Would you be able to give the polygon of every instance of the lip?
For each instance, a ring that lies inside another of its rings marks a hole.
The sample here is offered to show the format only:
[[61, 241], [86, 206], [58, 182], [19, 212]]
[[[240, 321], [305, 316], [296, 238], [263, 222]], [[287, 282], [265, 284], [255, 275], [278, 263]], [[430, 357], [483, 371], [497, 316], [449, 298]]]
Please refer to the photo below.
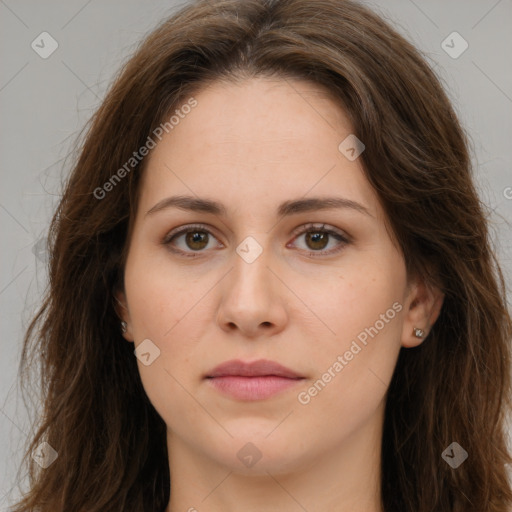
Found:
[[239, 359], [227, 361], [217, 366], [207, 373], [206, 378], [222, 377], [227, 376], [257, 377], [266, 376], [275, 376], [294, 379], [303, 377], [290, 369], [270, 360], [263, 359], [250, 362], [245, 362]]
[[204, 378], [218, 391], [240, 400], [260, 400], [268, 398], [295, 386], [305, 378], [290, 369], [273, 361], [265, 360], [259, 360], [251, 362], [246, 362], [239, 360], [231, 360], [219, 365], [209, 372]]

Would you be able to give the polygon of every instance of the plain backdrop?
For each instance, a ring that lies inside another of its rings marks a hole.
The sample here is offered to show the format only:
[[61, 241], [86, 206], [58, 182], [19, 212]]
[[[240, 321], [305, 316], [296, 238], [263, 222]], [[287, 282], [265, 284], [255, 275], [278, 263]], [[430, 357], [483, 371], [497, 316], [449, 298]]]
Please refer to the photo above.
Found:
[[[31, 425], [16, 380], [24, 330], [37, 305], [46, 283], [44, 236], [51, 215], [59, 198], [61, 179], [69, 169], [64, 161], [78, 132], [99, 105], [114, 74], [134, 50], [137, 44], [155, 25], [173, 12], [179, 2], [156, 0], [61, 0], [0, 0], [1, 60], [0, 88], [1, 158], [0, 216], [1, 234], [0, 299], [1, 331], [0, 384], [0, 510], [5, 510], [16, 497], [16, 470]], [[492, 210], [494, 240], [510, 287], [512, 283], [512, 263], [511, 230], [507, 223], [512, 217], [512, 115], [512, 69], [510, 55], [512, 48], [512, 0], [389, 0], [372, 0], [367, 2], [396, 26], [398, 30], [423, 51], [442, 80], [470, 137], [481, 198]], [[57, 48], [48, 58], [41, 58], [41, 37], [45, 37], [44, 52], [57, 43]], [[467, 45], [467, 50], [456, 56]]]

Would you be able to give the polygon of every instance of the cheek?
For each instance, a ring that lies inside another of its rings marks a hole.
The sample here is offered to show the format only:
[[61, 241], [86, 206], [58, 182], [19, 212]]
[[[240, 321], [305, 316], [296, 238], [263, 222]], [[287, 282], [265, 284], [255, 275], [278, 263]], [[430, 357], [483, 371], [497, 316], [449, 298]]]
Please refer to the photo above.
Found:
[[[201, 338], [201, 326], [193, 322], [193, 318], [205, 313], [190, 283], [183, 283], [175, 277], [172, 281], [162, 272], [154, 267], [148, 272], [127, 274], [126, 284], [126, 292], [129, 299], [131, 323], [136, 347], [144, 340], [149, 339], [158, 349], [158, 355], [151, 364], [146, 366], [141, 360], [137, 360], [140, 377], [148, 398], [160, 415], [168, 425], [173, 424], [176, 410], [184, 417], [189, 417], [187, 421], [198, 421], [202, 411], [194, 409], [194, 402], [188, 392], [192, 375], [190, 371], [192, 361], [201, 360], [197, 341]], [[199, 374], [200, 368], [194, 368]]]
[[[314, 397], [322, 395], [316, 402], [320, 408], [323, 403], [332, 407], [350, 408], [374, 396], [378, 401], [387, 388], [393, 372], [400, 347], [403, 311], [402, 299], [406, 281], [405, 269], [398, 261], [382, 258], [379, 265], [363, 264], [345, 267], [343, 274], [337, 272], [334, 278], [315, 288], [322, 293], [309, 293], [307, 302], [312, 311], [321, 319], [321, 323], [315, 318], [309, 326], [308, 339], [316, 334], [315, 350], [310, 352], [311, 362], [319, 383], [308, 395]], [[303, 293], [307, 288], [308, 279], [304, 279], [301, 285]], [[320, 337], [318, 329], [319, 324], [322, 328]], [[312, 328], [315, 323], [316, 331]]]
[[338, 278], [326, 294], [313, 303], [322, 319], [336, 334], [327, 333], [317, 340], [314, 351], [310, 351], [308, 356], [316, 372], [310, 382], [300, 390], [296, 398], [302, 413], [307, 416], [310, 429], [323, 431], [327, 450], [328, 440], [337, 436], [345, 437], [362, 427], [383, 404], [394, 370], [400, 348], [403, 308], [400, 302], [402, 281], [398, 272], [387, 274], [383, 272], [372, 273], [366, 272]]
[[326, 334], [323, 346], [328, 350], [339, 350], [366, 329], [374, 326], [383, 333], [391, 331], [398, 332], [400, 327], [399, 315], [406, 282], [405, 271], [397, 260], [387, 262], [382, 258], [380, 264], [367, 264], [362, 260], [353, 266], [347, 264], [344, 268], [331, 270], [324, 275], [319, 275], [314, 279], [307, 275], [299, 275], [294, 279], [297, 295], [302, 297], [322, 330]]
[[[147, 251], [135, 250], [129, 254], [125, 271], [125, 290], [127, 295], [130, 312], [131, 327], [136, 341], [148, 338], [163, 341], [169, 332], [181, 319], [186, 317], [187, 312], [194, 304], [190, 304], [194, 299], [194, 283], [190, 280], [184, 278], [178, 269], [170, 265], [165, 251], [149, 247]], [[138, 246], [142, 246], [142, 241]]]
[[[203, 300], [206, 292], [213, 284], [212, 277], [193, 277], [190, 273], [182, 272], [169, 264], [164, 255], [141, 251], [134, 251], [128, 258], [125, 271], [125, 290], [128, 300], [130, 315], [130, 327], [137, 347], [144, 340], [148, 339], [158, 347], [159, 355], [150, 366], [146, 366], [138, 361], [141, 377], [149, 396], [162, 386], [163, 381], [167, 390], [176, 388], [177, 382], [174, 377], [181, 383], [190, 378], [187, 374], [190, 361], [197, 357], [198, 343], [205, 329], [205, 322], [197, 322], [198, 318], [208, 318], [205, 309], [207, 301]], [[166, 394], [165, 403], [175, 394]]]

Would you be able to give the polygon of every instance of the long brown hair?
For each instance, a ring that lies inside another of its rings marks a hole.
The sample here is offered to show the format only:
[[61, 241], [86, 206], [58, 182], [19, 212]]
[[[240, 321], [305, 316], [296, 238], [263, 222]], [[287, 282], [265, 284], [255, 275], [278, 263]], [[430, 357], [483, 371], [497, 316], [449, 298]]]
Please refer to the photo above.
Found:
[[[356, 136], [367, 145], [361, 157], [367, 179], [377, 193], [403, 254], [409, 274], [418, 273], [445, 293], [443, 308], [426, 341], [416, 348], [401, 349], [387, 397], [382, 448], [382, 507], [387, 512], [507, 512], [512, 505], [512, 495], [506, 464], [512, 462], [504, 431], [506, 415], [511, 405], [510, 345], [512, 321], [506, 306], [505, 283], [488, 234], [488, 211], [479, 199], [473, 182], [468, 140], [435, 73], [416, 49], [370, 9], [348, 0], [207, 0], [190, 3], [154, 30], [120, 71], [100, 108], [91, 120], [50, 229], [49, 288], [42, 307], [30, 325], [24, 343], [19, 375], [25, 383], [30, 372], [39, 369], [44, 400], [42, 415], [24, 459], [31, 487], [13, 510], [51, 512], [164, 511], [171, 494], [164, 422], [147, 398], [140, 380], [132, 345], [122, 339], [113, 300], [114, 290], [121, 285], [129, 232], [137, 204], [140, 179], [146, 158], [118, 173], [160, 124], [202, 87], [215, 80], [233, 81], [259, 76], [309, 80], [328, 89], [348, 113]], [[30, 455], [45, 440], [59, 455], [48, 468], [42, 470]], [[468, 459], [455, 470], [441, 455], [455, 441], [468, 452]]]

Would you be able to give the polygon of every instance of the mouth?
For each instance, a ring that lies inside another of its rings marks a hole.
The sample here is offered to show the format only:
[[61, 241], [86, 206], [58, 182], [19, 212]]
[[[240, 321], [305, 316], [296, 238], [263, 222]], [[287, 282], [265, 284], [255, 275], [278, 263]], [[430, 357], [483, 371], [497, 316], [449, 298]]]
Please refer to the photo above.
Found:
[[272, 361], [266, 360], [260, 360], [248, 363], [238, 360], [230, 360], [216, 367], [204, 377], [212, 387], [219, 392], [239, 400], [249, 401], [266, 399], [291, 388], [295, 386], [305, 378], [292, 370]]

